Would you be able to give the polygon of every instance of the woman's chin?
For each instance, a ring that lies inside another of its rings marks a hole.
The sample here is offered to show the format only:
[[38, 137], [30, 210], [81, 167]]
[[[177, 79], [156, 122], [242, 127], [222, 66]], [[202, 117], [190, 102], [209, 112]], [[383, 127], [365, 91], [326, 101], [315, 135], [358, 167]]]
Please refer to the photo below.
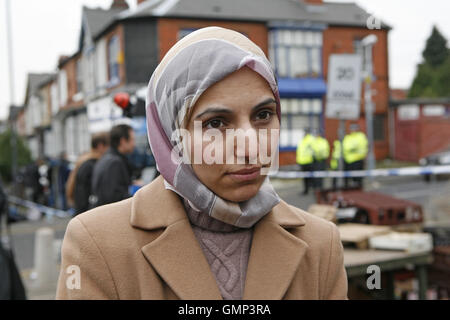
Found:
[[224, 193], [221, 197], [229, 201], [236, 202], [241, 202], [246, 201], [250, 199], [255, 196], [258, 192], [260, 187], [260, 185], [250, 184], [246, 185], [235, 188]]

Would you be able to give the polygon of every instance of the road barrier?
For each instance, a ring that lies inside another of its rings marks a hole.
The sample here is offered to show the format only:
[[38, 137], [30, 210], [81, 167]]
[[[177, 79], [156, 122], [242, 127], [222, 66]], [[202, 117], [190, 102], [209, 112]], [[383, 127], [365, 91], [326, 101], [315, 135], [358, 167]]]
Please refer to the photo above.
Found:
[[36, 210], [36, 209], [40, 212], [46, 215], [46, 217], [52, 217], [65, 218], [70, 217], [72, 216], [70, 212], [58, 209], [45, 206], [31, 201], [22, 199], [18, 197], [9, 195], [8, 197], [8, 201], [9, 203], [17, 206], [21, 206], [27, 208], [31, 210]]
[[334, 178], [351, 177], [398, 176], [432, 175], [450, 173], [450, 165], [444, 165], [440, 166], [435, 166], [413, 167], [399, 168], [383, 169], [365, 170], [343, 171], [313, 171], [309, 172], [299, 171], [279, 171], [269, 176], [274, 178], [285, 179], [308, 178], [321, 178], [330, 177]]

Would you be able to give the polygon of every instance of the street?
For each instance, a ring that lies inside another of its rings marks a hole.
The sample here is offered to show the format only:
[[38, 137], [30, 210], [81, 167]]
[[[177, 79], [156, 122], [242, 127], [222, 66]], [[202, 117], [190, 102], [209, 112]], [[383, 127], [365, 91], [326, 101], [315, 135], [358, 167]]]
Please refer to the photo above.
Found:
[[[432, 223], [450, 223], [450, 211], [448, 211], [448, 206], [443, 208], [441, 199], [447, 199], [450, 195], [450, 181], [446, 180], [433, 181], [430, 183], [425, 182], [421, 177], [384, 177], [375, 179], [372, 184], [366, 179], [365, 183], [366, 189], [388, 194], [392, 196], [420, 203], [423, 207], [425, 216], [425, 225]], [[65, 229], [70, 219], [62, 219], [56, 218], [51, 221], [43, 220], [36, 222], [20, 222], [12, 225], [11, 229], [16, 260], [27, 288], [28, 299], [53, 299], [55, 294], [57, 275], [55, 273], [54, 282], [45, 288], [33, 288], [32, 272], [33, 270], [35, 243], [35, 233], [39, 228], [46, 227], [52, 228], [55, 232], [55, 239], [62, 239], [64, 235]], [[310, 205], [316, 202], [311, 192], [307, 196], [300, 195], [302, 188], [302, 181], [297, 179], [295, 180], [287, 180], [273, 179], [273, 184], [281, 198], [287, 202], [306, 211]]]

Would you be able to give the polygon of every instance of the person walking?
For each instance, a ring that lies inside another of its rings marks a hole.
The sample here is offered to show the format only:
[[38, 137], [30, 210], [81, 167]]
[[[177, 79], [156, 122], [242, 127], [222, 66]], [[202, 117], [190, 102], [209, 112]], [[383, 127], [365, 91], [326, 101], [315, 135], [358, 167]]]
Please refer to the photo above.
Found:
[[79, 214], [88, 210], [89, 208], [89, 198], [91, 195], [92, 176], [95, 163], [100, 159], [107, 150], [109, 146], [109, 136], [105, 133], [100, 133], [92, 136], [91, 143], [91, 151], [81, 156], [77, 162], [76, 166], [70, 175], [66, 187], [67, 198], [71, 200], [75, 210], [75, 214]]
[[[367, 138], [365, 134], [359, 130], [359, 126], [356, 124], [350, 124], [350, 133], [345, 136], [343, 142], [343, 155], [345, 162], [344, 168], [346, 171], [363, 170], [364, 168], [364, 161], [368, 153], [368, 142]], [[363, 181], [363, 177], [355, 177], [353, 178], [345, 178], [345, 186], [347, 189], [350, 185], [350, 183], [354, 183], [353, 187], [362, 188]]]
[[[339, 231], [336, 225], [288, 204], [279, 198], [267, 175], [275, 164], [267, 161], [277, 156], [278, 144], [276, 139], [279, 135], [281, 113], [279, 93], [274, 72], [263, 51], [244, 35], [238, 32], [218, 27], [210, 27], [197, 30], [184, 37], [170, 49], [153, 73], [148, 85], [146, 110], [148, 137], [161, 175], [149, 184], [138, 190], [134, 196], [116, 203], [96, 208], [73, 218], [68, 225], [62, 247], [61, 268], [56, 299], [168, 299], [208, 300], [347, 299], [347, 280]], [[66, 269], [74, 265], [81, 270], [81, 287], [74, 290], [65, 285], [73, 276]], [[239, 137], [249, 128], [267, 136], [264, 140], [253, 140], [255, 147]], [[195, 148], [207, 148], [195, 162]], [[211, 149], [221, 156], [211, 161]], [[236, 134], [228, 140], [230, 129]], [[213, 143], [209, 138], [215, 136]]]
[[132, 170], [126, 155], [131, 154], [135, 147], [135, 135], [131, 126], [125, 124], [121, 124], [113, 127], [110, 132], [110, 148], [101, 159], [96, 162], [92, 174], [92, 187], [91, 191], [92, 195], [90, 201], [90, 208], [99, 206], [123, 200], [129, 197], [129, 187], [132, 182], [131, 178]]
[[[313, 162], [314, 164], [314, 147], [313, 149], [314, 138], [309, 129], [305, 129], [305, 136], [299, 140], [297, 147], [296, 154], [296, 161], [302, 171], [306, 172], [310, 172], [314, 171]], [[305, 177], [303, 180], [304, 186], [303, 191], [303, 195], [308, 194], [309, 188], [313, 186], [313, 178]]]

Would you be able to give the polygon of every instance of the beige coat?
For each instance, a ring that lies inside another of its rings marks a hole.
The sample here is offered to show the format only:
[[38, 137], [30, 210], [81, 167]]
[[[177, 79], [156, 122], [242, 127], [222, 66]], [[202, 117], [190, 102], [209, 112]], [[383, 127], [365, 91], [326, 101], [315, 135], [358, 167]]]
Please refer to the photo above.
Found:
[[[182, 203], [176, 194], [164, 188], [162, 176], [140, 190], [130, 199], [97, 208], [73, 218], [69, 223], [62, 246], [62, 261], [56, 299], [222, 299], [219, 290], [207, 261], [189, 223]], [[243, 299], [347, 299], [347, 279], [343, 261], [343, 250], [337, 227], [333, 224], [312, 215], [281, 201], [271, 212], [255, 225], [249, 260]]]

